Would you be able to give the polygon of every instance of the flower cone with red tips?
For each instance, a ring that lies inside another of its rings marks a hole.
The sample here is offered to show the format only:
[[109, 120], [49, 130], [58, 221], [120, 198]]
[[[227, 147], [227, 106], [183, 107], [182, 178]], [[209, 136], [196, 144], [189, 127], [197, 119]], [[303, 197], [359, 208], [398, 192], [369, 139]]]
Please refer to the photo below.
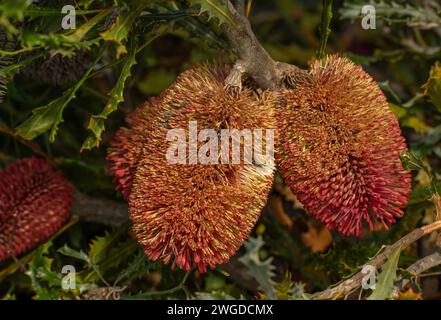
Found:
[[69, 216], [71, 205], [71, 187], [68, 181], [59, 173], [52, 171], [51, 165], [44, 160], [33, 157], [19, 160], [0, 171], [0, 261], [4, 260], [11, 256], [16, 256], [44, 241], [59, 229]]
[[188, 133], [189, 121], [197, 121], [199, 130], [214, 129], [218, 132], [224, 128], [244, 129], [275, 128], [273, 95], [262, 94], [258, 95], [246, 87], [237, 98], [231, 96], [224, 90], [223, 82], [229, 71], [228, 67], [199, 65], [181, 74], [173, 85], [157, 99], [140, 107], [137, 116], [131, 117], [131, 127], [117, 133], [108, 157], [111, 162], [111, 170], [129, 201], [130, 214], [137, 239], [144, 248], [146, 255], [151, 259], [173, 264], [188, 271], [194, 265], [202, 272], [228, 261], [248, 236], [263, 209], [272, 183], [274, 164], [259, 165], [255, 164], [169, 164], [165, 155], [170, 144], [166, 138], [168, 130], [181, 127]]
[[279, 169], [290, 187], [309, 212], [331, 229], [336, 229], [344, 235], [361, 235], [363, 222], [367, 223], [371, 229], [387, 228], [403, 215], [402, 209], [407, 205], [408, 194], [411, 190], [411, 175], [403, 168], [400, 158], [400, 153], [408, 151], [398, 123], [389, 107], [384, 95], [373, 79], [358, 66], [346, 59], [331, 55], [323, 62], [315, 61], [311, 68], [312, 81], [301, 85], [294, 90], [287, 90], [280, 93], [286, 101], [286, 106], [281, 106], [277, 113], [280, 144], [276, 157]]

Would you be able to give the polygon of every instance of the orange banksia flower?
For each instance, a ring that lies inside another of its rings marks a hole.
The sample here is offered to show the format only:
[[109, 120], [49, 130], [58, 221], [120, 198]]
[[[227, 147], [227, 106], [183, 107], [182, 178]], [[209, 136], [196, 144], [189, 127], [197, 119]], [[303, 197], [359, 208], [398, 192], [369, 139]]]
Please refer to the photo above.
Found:
[[71, 202], [71, 187], [68, 181], [58, 172], [52, 171], [51, 165], [43, 160], [32, 157], [17, 161], [0, 171], [0, 261], [6, 259], [12, 255], [16, 256], [35, 246], [48, 238], [60, 228], [70, 214]]
[[[108, 157], [111, 162], [111, 169], [120, 187], [129, 199], [130, 214], [137, 239], [150, 259], [157, 260], [188, 270], [194, 265], [203, 273], [210, 267], [227, 262], [248, 236], [260, 215], [271, 187], [275, 163], [270, 161], [262, 163], [214, 163], [204, 164], [191, 162], [189, 148], [187, 148], [183, 163], [170, 164], [166, 156], [171, 144], [166, 137], [170, 129], [182, 129], [190, 141], [189, 122], [197, 122], [198, 131], [205, 129], [214, 129], [218, 137], [222, 129], [275, 129], [273, 97], [264, 93], [259, 94], [245, 87], [237, 98], [230, 95], [224, 90], [223, 82], [229, 71], [227, 67], [200, 65], [183, 72], [173, 85], [158, 98], [140, 107], [137, 116], [130, 117], [131, 128], [118, 132]], [[219, 155], [224, 151], [231, 156], [231, 151], [220, 146]], [[267, 136], [263, 134], [264, 150]], [[200, 148], [204, 143], [200, 141], [196, 143]], [[239, 144], [245, 145], [242, 139]]]
[[277, 116], [280, 142], [279, 151], [276, 155], [278, 166], [287, 183], [309, 212], [331, 229], [336, 229], [344, 235], [361, 235], [363, 222], [367, 223], [371, 229], [387, 228], [403, 215], [402, 209], [406, 206], [410, 190], [411, 176], [402, 166], [400, 156], [407, 148], [398, 123], [389, 107], [385, 97], [373, 79], [358, 66], [346, 59], [331, 55], [325, 62], [315, 61], [311, 68], [312, 83], [302, 84], [294, 90], [286, 90], [282, 94], [286, 101], [286, 106], [281, 106]]
[[136, 171], [143, 147], [151, 139], [149, 136], [157, 124], [157, 121], [153, 121], [160, 115], [160, 110], [155, 107], [155, 99], [151, 99], [140, 106], [133, 112], [126, 117], [126, 121], [130, 126], [130, 128], [120, 128], [111, 142], [108, 152], [107, 159], [109, 162], [108, 170], [109, 174], [113, 176], [114, 183], [117, 191], [121, 191], [124, 199], [128, 200], [131, 190], [132, 184], [132, 180]]

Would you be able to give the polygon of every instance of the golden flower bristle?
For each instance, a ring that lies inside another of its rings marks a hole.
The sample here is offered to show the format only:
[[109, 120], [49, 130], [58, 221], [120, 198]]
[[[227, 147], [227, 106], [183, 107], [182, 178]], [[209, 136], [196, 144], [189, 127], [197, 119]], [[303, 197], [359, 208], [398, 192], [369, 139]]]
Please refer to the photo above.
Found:
[[[188, 133], [189, 121], [197, 121], [198, 129], [214, 129], [218, 133], [223, 129], [275, 129], [274, 108], [274, 96], [265, 93], [259, 94], [247, 88], [243, 89], [238, 97], [234, 97], [225, 92], [223, 82], [229, 71], [229, 67], [217, 65], [198, 65], [182, 73], [175, 82], [158, 98], [148, 105], [162, 115], [135, 121], [144, 121], [150, 125], [149, 134], [143, 134], [146, 140], [135, 147], [142, 150], [135, 162], [136, 174], [130, 178], [129, 207], [134, 230], [137, 240], [143, 247], [148, 258], [172, 264], [188, 271], [193, 265], [203, 272], [210, 267], [227, 262], [247, 238], [260, 215], [268, 196], [273, 180], [274, 164], [176, 164], [172, 165], [167, 162], [166, 153], [170, 143], [166, 138], [168, 130], [181, 127]], [[141, 134], [143, 125], [137, 128], [133, 127], [125, 132], [125, 136]], [[134, 146], [126, 139], [126, 144], [130, 149]], [[119, 169], [114, 167], [114, 172]]]
[[281, 93], [287, 104], [280, 107], [277, 113], [280, 144], [276, 157], [279, 168], [287, 183], [308, 211], [328, 227], [334, 229], [345, 235], [362, 235], [363, 221], [372, 229], [388, 228], [395, 220], [403, 215], [402, 208], [406, 207], [411, 181], [410, 175], [402, 166], [400, 156], [407, 148], [398, 123], [388, 105], [386, 98], [374, 80], [358, 66], [346, 59], [330, 55], [324, 62], [316, 61], [311, 66], [312, 81], [301, 85], [293, 90], [286, 90]]

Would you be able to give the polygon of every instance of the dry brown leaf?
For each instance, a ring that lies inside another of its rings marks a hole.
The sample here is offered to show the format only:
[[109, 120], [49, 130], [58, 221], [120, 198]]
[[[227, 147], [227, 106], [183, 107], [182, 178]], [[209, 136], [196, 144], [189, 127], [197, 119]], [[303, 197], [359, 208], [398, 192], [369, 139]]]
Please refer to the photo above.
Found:
[[286, 226], [290, 229], [292, 228], [293, 224], [293, 222], [287, 213], [285, 212], [281, 198], [277, 196], [272, 196], [270, 199], [270, 205], [273, 211], [278, 222], [282, 225]]
[[332, 244], [333, 238], [331, 232], [325, 227], [320, 228], [316, 226], [311, 222], [308, 222], [308, 231], [302, 234], [301, 233], [301, 238], [305, 246], [309, 247], [312, 252], [323, 252]]
[[414, 292], [412, 288], [409, 288], [407, 291], [399, 293], [398, 300], [423, 300], [422, 295], [422, 293], [418, 293]]

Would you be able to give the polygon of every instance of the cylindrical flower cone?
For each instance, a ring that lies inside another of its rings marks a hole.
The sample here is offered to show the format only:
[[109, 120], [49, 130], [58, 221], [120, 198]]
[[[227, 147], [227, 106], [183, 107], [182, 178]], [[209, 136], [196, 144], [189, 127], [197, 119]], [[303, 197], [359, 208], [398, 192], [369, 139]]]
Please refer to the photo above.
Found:
[[9, 165], [0, 171], [0, 261], [20, 254], [34, 247], [39, 243], [46, 240], [60, 228], [69, 216], [71, 205], [71, 184], [58, 172], [54, 172], [51, 167], [46, 161], [32, 157], [19, 160]]
[[277, 114], [280, 143], [276, 156], [278, 167], [290, 187], [307, 210], [330, 229], [336, 229], [344, 235], [361, 235], [364, 223], [372, 229], [387, 228], [402, 216], [411, 188], [411, 176], [402, 166], [400, 156], [407, 148], [398, 123], [384, 95], [374, 80], [358, 66], [346, 59], [331, 55], [323, 62], [315, 61], [311, 67], [312, 82], [300, 85], [297, 89], [282, 91], [281, 96], [285, 99], [286, 105], [280, 106]]

